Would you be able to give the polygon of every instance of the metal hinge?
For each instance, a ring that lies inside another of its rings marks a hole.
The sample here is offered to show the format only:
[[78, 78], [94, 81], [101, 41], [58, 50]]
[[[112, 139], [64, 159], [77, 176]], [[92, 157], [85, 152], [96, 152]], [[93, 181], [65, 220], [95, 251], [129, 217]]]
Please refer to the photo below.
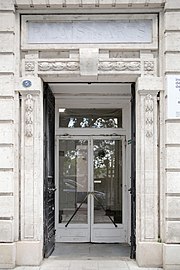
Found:
[[125, 138], [124, 144], [126, 148], [127, 145], [127, 140]]

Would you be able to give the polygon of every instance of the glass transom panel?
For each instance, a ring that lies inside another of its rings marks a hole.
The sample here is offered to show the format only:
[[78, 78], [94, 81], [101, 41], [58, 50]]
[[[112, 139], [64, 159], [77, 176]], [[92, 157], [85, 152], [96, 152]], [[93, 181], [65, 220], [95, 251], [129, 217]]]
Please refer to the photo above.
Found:
[[63, 112], [59, 112], [59, 127], [62, 128], [122, 128], [122, 109], [67, 109]]

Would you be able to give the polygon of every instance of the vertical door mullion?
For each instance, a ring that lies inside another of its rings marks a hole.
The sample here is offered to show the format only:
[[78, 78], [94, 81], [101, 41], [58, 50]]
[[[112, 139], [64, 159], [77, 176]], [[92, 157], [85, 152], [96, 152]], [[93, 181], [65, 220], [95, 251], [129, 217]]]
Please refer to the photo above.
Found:
[[[91, 174], [92, 176], [91, 169], [92, 171], [91, 165], [92, 161], [91, 154], [91, 139], [89, 136], [88, 141], [88, 189], [87, 191], [88, 193], [91, 192]], [[91, 241], [91, 207], [92, 209], [91, 204], [91, 195], [88, 195], [88, 219], [89, 235], [89, 241]]]
[[[91, 193], [94, 192], [94, 169], [93, 171], [94, 165], [94, 159], [93, 142], [93, 137], [90, 137], [91, 146], [90, 149], [90, 153], [91, 157], [90, 162], [91, 169], [90, 170], [91, 174], [90, 181], [90, 191]], [[91, 215], [91, 241], [92, 239], [93, 228], [94, 220], [94, 198], [92, 194], [90, 195], [90, 199]]]
[[123, 186], [122, 193], [122, 205], [123, 203], [122, 212], [123, 210], [122, 215], [122, 223], [125, 228], [126, 226], [127, 215], [125, 216], [126, 211], [127, 199], [126, 192], [126, 188], [127, 184], [125, 180], [126, 178], [126, 169], [125, 165], [126, 163], [126, 159], [125, 142], [125, 136], [123, 136], [121, 140], [122, 140], [122, 188]]

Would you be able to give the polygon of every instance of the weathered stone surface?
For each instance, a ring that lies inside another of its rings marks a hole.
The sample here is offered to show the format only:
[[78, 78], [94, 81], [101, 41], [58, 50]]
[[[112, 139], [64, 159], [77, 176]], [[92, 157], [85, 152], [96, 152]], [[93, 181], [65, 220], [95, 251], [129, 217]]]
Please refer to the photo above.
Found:
[[14, 231], [13, 225], [14, 225], [12, 220], [9, 221], [5, 220], [1, 220], [0, 223], [0, 242], [13, 242], [13, 229]]
[[82, 75], [97, 76], [98, 70], [98, 56], [99, 50], [97, 48], [91, 49], [82, 48], [81, 50], [80, 48], [80, 74]]
[[11, 171], [0, 171], [0, 192], [13, 192], [14, 190], [14, 185], [13, 172]]
[[168, 195], [167, 200], [167, 212], [166, 217], [169, 218], [178, 219], [180, 216], [180, 195], [179, 197], [177, 196], [169, 197]]
[[14, 31], [15, 23], [14, 18], [14, 14], [12, 13], [1, 13], [0, 20], [0, 31]]
[[167, 187], [166, 192], [169, 193], [177, 194], [178, 192], [180, 195], [180, 172], [168, 172], [166, 173], [167, 181]]
[[180, 8], [180, 1], [178, 0], [166, 0], [165, 9], [165, 10], [168, 9], [175, 9]]
[[14, 216], [14, 197], [12, 196], [0, 196], [0, 206], [1, 204], [0, 211], [0, 216], [2, 217], [6, 217], [10, 218]]
[[17, 242], [17, 254], [16, 261], [17, 265], [27, 265], [31, 266], [38, 265], [41, 263], [42, 257], [42, 243], [38, 241], [19, 241], [21, 242]]
[[15, 243], [8, 244], [6, 243], [0, 243], [0, 268], [11, 268], [15, 267], [16, 248]]
[[14, 94], [14, 88], [13, 79], [13, 75], [0, 75], [0, 96], [13, 96]]
[[137, 257], [137, 262], [139, 266], [144, 267], [142, 266], [149, 267], [161, 267], [163, 263], [162, 249], [162, 245], [161, 243], [145, 242], [139, 242], [137, 245], [137, 253], [136, 251]]
[[14, 44], [15, 46], [14, 39], [14, 34], [12, 33], [8, 33], [8, 32], [6, 33], [0, 33], [0, 52], [13, 52], [14, 50]]
[[0, 72], [10, 73], [14, 73], [14, 55], [12, 54], [1, 54], [0, 57]]
[[167, 158], [166, 156], [167, 164], [167, 169], [173, 168], [177, 169], [180, 168], [180, 147], [172, 146], [174, 147], [170, 146], [172, 147], [167, 147], [166, 152]]
[[179, 144], [180, 142], [180, 124], [178, 123], [166, 123], [166, 143], [169, 144]]
[[14, 1], [13, 0], [3, 1], [5, 0], [0, 0], [0, 10], [6, 10], [4, 11], [9, 10], [7, 11], [11, 10], [14, 11]]
[[180, 46], [180, 31], [178, 32], [167, 32], [165, 35], [165, 51], [177, 51], [178, 53]]
[[180, 25], [178, 22], [177, 24], [180, 14], [179, 10], [178, 12], [167, 12], [165, 16], [165, 29], [168, 30], [180, 30]]
[[11, 146], [1, 146], [0, 149], [0, 157], [4, 157], [0, 159], [0, 168], [4, 169], [2, 168], [4, 168], [8, 169], [13, 168], [14, 164], [14, 158], [13, 154], [14, 156], [13, 147]]
[[179, 72], [180, 68], [180, 53], [166, 53], [165, 58], [165, 72], [169, 72], [173, 73], [171, 72], [175, 73]]
[[177, 245], [180, 241], [180, 221], [167, 221], [166, 226], [166, 233], [165, 238], [166, 236], [166, 242], [169, 243], [177, 243]]
[[14, 103], [13, 99], [0, 99], [0, 105], [1, 111], [0, 116], [0, 120], [13, 120], [14, 118]]
[[0, 136], [0, 144], [13, 144], [14, 140], [14, 125], [11, 123], [0, 123], [0, 131], [1, 129]]
[[[164, 268], [166, 269], [164, 270], [169, 269], [180, 269], [180, 261], [180, 256], [177, 255], [180, 254], [180, 245], [172, 244], [163, 244], [163, 253], [164, 263], [165, 267], [167, 265], [167, 267]], [[166, 268], [169, 266], [168, 265], [172, 267], [170, 268]], [[175, 267], [179, 267], [179, 268], [173, 268]]]

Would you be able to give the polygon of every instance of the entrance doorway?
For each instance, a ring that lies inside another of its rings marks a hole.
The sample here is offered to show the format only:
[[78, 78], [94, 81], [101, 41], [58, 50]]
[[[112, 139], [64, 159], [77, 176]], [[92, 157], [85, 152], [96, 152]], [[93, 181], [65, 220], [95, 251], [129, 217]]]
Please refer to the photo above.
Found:
[[62, 137], [58, 137], [58, 180], [58, 221], [56, 241], [61, 242], [104, 242], [106, 243], [127, 242], [126, 235], [126, 215], [124, 209], [126, 209], [125, 194], [125, 136], [73, 136], [66, 138]]
[[[131, 202], [135, 198], [134, 191], [131, 181], [136, 181], [132, 176], [132, 150], [134, 131], [131, 130], [132, 126], [131, 119], [135, 117], [134, 108], [132, 112], [132, 88], [131, 84], [86, 84], [81, 83], [77, 84], [55, 84], [51, 83], [49, 85], [55, 98], [55, 164], [55, 185], [47, 189], [47, 199], [55, 193], [55, 205], [46, 208], [53, 209], [55, 220], [55, 229], [56, 233], [55, 238], [55, 242], [84, 242], [107, 243], [131, 243], [131, 248], [134, 255], [135, 238], [133, 238], [135, 231], [133, 224]], [[49, 212], [43, 217], [48, 226], [47, 219], [52, 220]], [[48, 240], [45, 246], [49, 246], [49, 239], [50, 232], [46, 235]], [[50, 162], [49, 158], [46, 162]]]

